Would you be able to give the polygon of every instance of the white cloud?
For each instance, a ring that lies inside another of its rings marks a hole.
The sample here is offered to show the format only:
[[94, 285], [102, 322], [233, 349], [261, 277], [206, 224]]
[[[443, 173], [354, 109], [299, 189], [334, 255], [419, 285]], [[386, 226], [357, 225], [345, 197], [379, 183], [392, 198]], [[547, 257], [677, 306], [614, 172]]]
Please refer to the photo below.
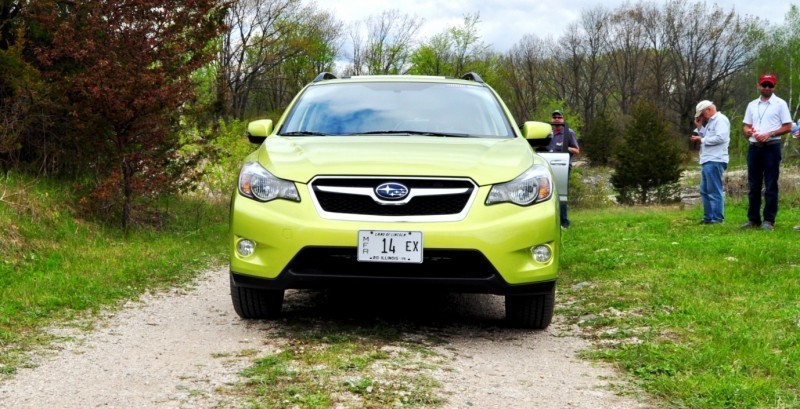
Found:
[[[318, 7], [332, 11], [337, 18], [348, 24], [360, 21], [389, 9], [397, 9], [403, 14], [424, 19], [419, 35], [422, 40], [452, 27], [461, 25], [465, 14], [480, 13], [481, 21], [478, 28], [484, 43], [491, 44], [496, 51], [506, 52], [526, 34], [533, 34], [540, 38], [557, 38], [564, 33], [567, 26], [579, 19], [582, 11], [601, 5], [610, 10], [630, 2], [625, 0], [607, 0], [600, 2], [593, 0], [575, 0], [568, 2], [549, 0], [463, 0], [458, 2], [446, 1], [402, 0], [402, 2], [381, 0], [342, 0], [333, 2], [317, 3]], [[756, 16], [766, 20], [773, 24], [782, 24], [792, 3], [785, 0], [724, 0], [716, 3], [725, 10], [735, 10], [740, 16]], [[716, 2], [706, 1], [709, 6]]]

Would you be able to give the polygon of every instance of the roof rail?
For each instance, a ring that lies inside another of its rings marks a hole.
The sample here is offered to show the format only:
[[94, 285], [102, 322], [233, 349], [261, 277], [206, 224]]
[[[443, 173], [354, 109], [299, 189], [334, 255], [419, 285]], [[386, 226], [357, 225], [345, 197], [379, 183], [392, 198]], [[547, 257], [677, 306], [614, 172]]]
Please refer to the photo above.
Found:
[[483, 79], [477, 73], [473, 72], [469, 72], [462, 76], [462, 79], [474, 81], [481, 83], [484, 83]]
[[311, 82], [318, 82], [323, 80], [336, 79], [338, 78], [333, 74], [328, 72], [322, 72]]

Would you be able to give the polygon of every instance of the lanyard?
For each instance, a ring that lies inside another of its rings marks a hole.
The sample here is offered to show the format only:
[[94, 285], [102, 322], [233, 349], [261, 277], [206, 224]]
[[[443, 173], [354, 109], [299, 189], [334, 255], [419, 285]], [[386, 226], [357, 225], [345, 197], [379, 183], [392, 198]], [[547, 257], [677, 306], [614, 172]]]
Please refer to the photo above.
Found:
[[[757, 105], [758, 115], [758, 129], [763, 132], [762, 124], [762, 120], [764, 116], [768, 110], [770, 105], [770, 101], [763, 102], [759, 100], [758, 107]], [[764, 110], [762, 113], [761, 109], [761, 105], [764, 104]]]

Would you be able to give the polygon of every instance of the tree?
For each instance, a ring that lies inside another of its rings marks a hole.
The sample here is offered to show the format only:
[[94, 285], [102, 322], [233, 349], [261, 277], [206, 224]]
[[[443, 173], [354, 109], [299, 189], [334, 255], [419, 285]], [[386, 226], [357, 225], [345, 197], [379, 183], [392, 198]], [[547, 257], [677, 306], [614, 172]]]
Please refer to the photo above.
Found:
[[581, 18], [581, 24], [582, 32], [585, 33], [583, 41], [583, 63], [570, 71], [579, 70], [581, 79], [577, 86], [578, 108], [584, 120], [593, 121], [597, 111], [605, 110], [610, 100], [609, 64], [607, 62], [607, 56], [610, 52], [608, 44], [610, 25], [610, 13], [600, 5], [594, 8], [584, 11]]
[[24, 45], [24, 39], [18, 41], [18, 35], [22, 22], [20, 16], [21, 2], [13, 1], [3, 1], [0, 5], [0, 169], [10, 165], [18, 165], [20, 157], [21, 142], [31, 128], [35, 118], [32, 107], [36, 103], [34, 96], [37, 92], [35, 88], [38, 83], [36, 70], [25, 62], [23, 55]]
[[581, 142], [581, 153], [586, 155], [592, 165], [601, 166], [609, 165], [612, 161], [612, 154], [614, 146], [617, 141], [619, 132], [613, 120], [605, 113], [600, 113], [595, 116], [594, 120], [584, 127]]
[[787, 101], [793, 117], [797, 117], [800, 112], [800, 7], [791, 4], [789, 11], [785, 17], [785, 23], [775, 28], [768, 33], [765, 46], [759, 49], [759, 57], [753, 73], [748, 76], [746, 83], [751, 91], [751, 96], [754, 89], [755, 79], [764, 72], [771, 72], [776, 74], [780, 83], [780, 96]]
[[542, 74], [549, 55], [545, 52], [549, 47], [547, 42], [532, 35], [525, 35], [517, 44], [513, 46], [504, 59], [506, 64], [502, 64], [501, 78], [509, 92], [503, 97], [518, 120], [522, 118], [532, 118], [544, 103], [545, 91], [547, 80]]
[[366, 39], [362, 40], [359, 30], [361, 26], [357, 25], [352, 28], [351, 37], [353, 41], [353, 58], [350, 66], [344, 73], [356, 75], [402, 74], [407, 71], [414, 43], [415, 36], [421, 26], [423, 20], [407, 14], [402, 14], [396, 9], [384, 10], [381, 14], [369, 16], [365, 21], [366, 27]]
[[654, 199], [660, 202], [669, 200], [672, 192], [681, 175], [681, 155], [674, 138], [670, 135], [668, 122], [664, 118], [663, 111], [647, 102], [640, 101], [634, 108], [632, 121], [625, 129], [622, 143], [616, 147], [613, 154], [615, 161], [611, 182], [617, 191], [620, 203], [632, 204], [635, 200], [644, 205]]
[[285, 108], [301, 88], [312, 81], [320, 72], [333, 72], [338, 40], [341, 34], [341, 23], [335, 20], [332, 15], [326, 12], [318, 12], [309, 8], [297, 15], [298, 20], [284, 30], [283, 40], [293, 52], [287, 58], [283, 58], [279, 64], [272, 65], [262, 73], [257, 74], [250, 86], [250, 97], [244, 112], [246, 118], [263, 117], [265, 112], [278, 112]]
[[67, 114], [60, 132], [72, 134], [70, 141], [77, 145], [77, 154], [86, 161], [80, 172], [93, 171], [99, 179], [92, 193], [82, 201], [91, 208], [120, 215], [123, 228], [127, 229], [132, 221], [132, 207], [135, 198], [159, 194], [169, 189], [170, 175], [164, 170], [177, 138], [170, 128], [176, 123], [182, 104], [191, 98], [193, 90], [191, 74], [210, 60], [206, 45], [221, 32], [225, 8], [216, 0], [182, 0], [66, 1], [44, 0], [31, 4], [30, 37], [35, 43], [35, 55], [46, 80], [63, 97], [59, 102]]
[[494, 65], [497, 55], [491, 51], [489, 46], [480, 41], [477, 24], [481, 21], [478, 13], [472, 15], [468, 14], [464, 15], [462, 25], [450, 27], [442, 32], [433, 36], [414, 51], [411, 58], [412, 66], [408, 72], [412, 74], [429, 75], [439, 75], [455, 77], [460, 77], [470, 71], [479, 72], [486, 81], [489, 71], [494, 71]]
[[[693, 108], [700, 99], [714, 100], [723, 110], [743, 105], [741, 99], [741, 76], [748, 75], [753, 78], [753, 60], [756, 50], [763, 52], [767, 49], [761, 46], [760, 19], [741, 18], [734, 11], [724, 11], [718, 5], [686, 0], [670, 0], [666, 2], [641, 0], [632, 5], [626, 4], [610, 12], [599, 6], [583, 11], [579, 20], [566, 26], [565, 33], [555, 41], [526, 35], [504, 57], [501, 90], [515, 115], [522, 116], [540, 110], [544, 100], [561, 100], [581, 114], [587, 126], [591, 126], [597, 115], [614, 115], [619, 124], [628, 122], [634, 106], [641, 100], [648, 100], [662, 109], [666, 119], [686, 133], [692, 125]], [[800, 47], [794, 46], [791, 50], [781, 47], [770, 52], [771, 65], [782, 65], [776, 61], [791, 63], [791, 57]], [[785, 36], [795, 32], [782, 27], [778, 30]]]
[[[280, 95], [279, 101], [267, 101], [271, 109], [286, 102], [286, 94], [292, 96], [298, 89], [295, 85], [284, 91], [285, 82], [271, 82], [275, 80], [292, 80], [288, 78], [269, 76], [280, 72], [281, 66], [290, 61], [306, 57], [310, 62], [324, 54], [331, 62], [337, 50], [334, 44], [340, 35], [341, 24], [334, 21], [330, 14], [317, 12], [312, 6], [304, 6], [302, 0], [240, 0], [233, 2], [225, 21], [229, 29], [224, 33], [216, 61], [218, 77], [217, 94], [217, 116], [221, 118], [230, 117], [244, 119], [253, 93], [260, 90], [263, 98], [265, 91]], [[323, 56], [323, 67], [330, 63]], [[264, 88], [271, 85], [276, 87], [268, 90]]]
[[584, 48], [584, 36], [578, 23], [570, 23], [567, 27], [566, 33], [558, 41], [549, 43], [548, 57], [548, 63], [544, 65], [545, 83], [545, 90], [551, 98], [565, 101], [565, 105], [577, 110], [582, 111], [580, 104], [580, 87], [583, 80], [582, 73], [582, 67], [586, 62], [586, 54]]
[[677, 121], [681, 130], [688, 132], [693, 127], [694, 107], [698, 101], [706, 99], [723, 101], [729, 96], [722, 91], [727, 89], [726, 84], [733, 80], [734, 76], [745, 71], [754, 59], [759, 38], [758, 31], [754, 29], [759, 20], [745, 20], [737, 15], [733, 11], [725, 12], [716, 4], [696, 3], [687, 6], [686, 0], [672, 0], [667, 4], [664, 16], [667, 33], [667, 46], [671, 54], [670, 65], [673, 91], [669, 100], [672, 110], [678, 114]]
[[13, 1], [5, 0], [0, 3], [0, 50], [8, 50], [10, 46], [16, 43], [17, 31], [19, 27], [20, 19], [18, 18], [21, 7], [21, 1]]
[[[46, 116], [38, 114], [36, 107], [40, 104], [40, 96], [45, 94], [38, 71], [24, 60], [23, 54], [24, 42], [20, 41], [12, 45], [7, 49], [0, 49], [0, 169], [12, 166], [19, 166], [22, 159], [22, 153], [23, 142], [36, 135], [36, 128], [50, 122]], [[47, 166], [41, 166], [42, 171], [47, 171]]]
[[477, 31], [477, 25], [480, 21], [480, 13], [466, 14], [463, 18], [463, 25], [459, 27], [451, 27], [449, 31], [453, 47], [452, 54], [453, 58], [452, 67], [453, 71], [452, 76], [459, 77], [470, 71], [468, 67], [474, 64], [489, 48], [489, 46], [480, 41], [480, 37]]
[[[617, 10], [611, 17], [612, 25], [608, 36], [610, 44], [609, 73], [613, 81], [615, 93], [611, 96], [617, 100], [620, 111], [624, 114], [629, 114], [635, 104], [643, 94], [645, 81], [648, 73], [649, 61], [653, 48], [648, 49], [647, 27], [645, 18], [647, 11], [642, 4], [632, 6], [624, 6]], [[651, 101], [656, 101], [651, 95]]]
[[427, 41], [422, 44], [412, 53], [411, 60], [411, 67], [407, 73], [414, 75], [429, 75], [444, 76], [454, 71], [452, 64], [453, 59], [452, 52], [452, 40], [449, 32], [443, 32], [433, 36]]

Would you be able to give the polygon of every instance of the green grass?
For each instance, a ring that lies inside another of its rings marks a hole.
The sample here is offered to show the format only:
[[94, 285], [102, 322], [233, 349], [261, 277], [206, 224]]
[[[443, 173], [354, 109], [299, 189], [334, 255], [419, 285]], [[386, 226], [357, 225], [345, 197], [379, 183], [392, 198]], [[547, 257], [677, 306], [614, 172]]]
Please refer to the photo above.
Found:
[[374, 327], [366, 327], [356, 324], [320, 324], [313, 319], [300, 320], [288, 325], [275, 341], [281, 349], [277, 352], [257, 359], [254, 365], [242, 373], [245, 380], [232, 393], [247, 397], [248, 408], [269, 408], [286, 407], [316, 409], [337, 407], [370, 408], [426, 408], [441, 407], [445, 400], [436, 394], [440, 385], [430, 372], [445, 365], [430, 349], [431, 344], [421, 344], [419, 339], [404, 339], [401, 330], [385, 324], [378, 324]]
[[134, 229], [125, 234], [119, 230], [78, 218], [71, 207], [76, 200], [71, 191], [55, 181], [37, 180], [10, 173], [0, 179], [0, 297], [0, 373], [14, 373], [19, 365], [26, 365], [24, 352], [52, 340], [42, 329], [56, 322], [93, 314], [152, 289], [166, 288], [188, 282], [199, 271], [224, 261], [227, 229], [227, 210], [224, 204], [211, 205], [203, 201], [186, 199], [163, 201], [159, 206], [163, 222], [158, 230], [148, 228]]
[[726, 207], [726, 224], [717, 226], [697, 225], [702, 216], [702, 208], [628, 208], [573, 211], [573, 227], [565, 234], [560, 295], [576, 301], [556, 310], [592, 332], [599, 348], [588, 352], [587, 356], [613, 362], [637, 378], [644, 389], [664, 402], [666, 407], [687, 408], [800, 408], [800, 337], [800, 258], [797, 245], [800, 234], [791, 229], [800, 216], [795, 198], [787, 197], [783, 200], [775, 231], [741, 230], [737, 226], [746, 220], [746, 202], [729, 200]]

